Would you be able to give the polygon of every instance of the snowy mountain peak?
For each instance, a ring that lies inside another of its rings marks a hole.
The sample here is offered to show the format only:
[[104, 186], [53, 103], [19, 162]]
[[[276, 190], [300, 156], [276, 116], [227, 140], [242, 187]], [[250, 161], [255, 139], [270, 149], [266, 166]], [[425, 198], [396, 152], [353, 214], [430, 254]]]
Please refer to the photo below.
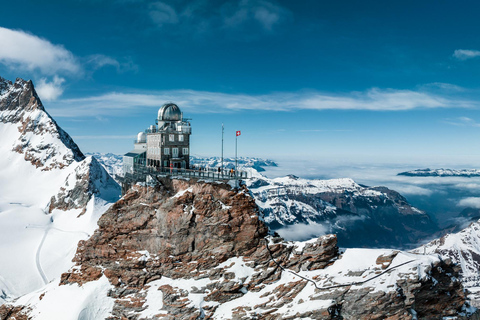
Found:
[[2, 144], [10, 146], [11, 150], [24, 155], [24, 159], [36, 167], [40, 167], [44, 170], [50, 170], [56, 168], [62, 168], [69, 165], [74, 161], [82, 161], [85, 157], [71, 137], [63, 130], [58, 125], [45, 110], [41, 101], [35, 91], [33, 84], [31, 80], [27, 81], [19, 78], [13, 83], [0, 77], [0, 123], [5, 124], [2, 131]]

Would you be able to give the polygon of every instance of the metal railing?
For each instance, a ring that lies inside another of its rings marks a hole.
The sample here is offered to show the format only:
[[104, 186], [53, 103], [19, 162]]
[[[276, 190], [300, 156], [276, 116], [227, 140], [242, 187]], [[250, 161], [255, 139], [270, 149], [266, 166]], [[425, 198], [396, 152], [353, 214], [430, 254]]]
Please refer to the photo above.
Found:
[[134, 173], [126, 173], [123, 180], [136, 181], [141, 181], [145, 180], [148, 175], [153, 176], [170, 176], [174, 177], [177, 176], [189, 178], [203, 179], [206, 180], [222, 181], [238, 179], [248, 179], [248, 174], [244, 171], [239, 171], [237, 172], [225, 169], [218, 172], [218, 170], [197, 170], [177, 168], [162, 168], [148, 167], [140, 165], [134, 165]]

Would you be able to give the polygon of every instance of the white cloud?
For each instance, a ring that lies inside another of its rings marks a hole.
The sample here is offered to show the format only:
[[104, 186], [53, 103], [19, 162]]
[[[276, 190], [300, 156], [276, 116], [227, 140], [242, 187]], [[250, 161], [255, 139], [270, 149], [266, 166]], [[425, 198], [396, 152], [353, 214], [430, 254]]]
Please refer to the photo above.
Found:
[[48, 82], [46, 78], [42, 78], [37, 82], [36, 86], [36, 90], [41, 100], [47, 101], [51, 101], [55, 100], [63, 93], [64, 89], [62, 86], [66, 79], [54, 75], [53, 81]]
[[291, 13], [288, 10], [280, 6], [268, 1], [248, 0], [243, 0], [229, 7], [223, 11], [223, 15], [224, 25], [227, 27], [236, 27], [249, 24], [253, 21], [258, 22], [266, 31], [271, 31], [273, 27], [279, 23]]
[[480, 197], [469, 197], [467, 198], [461, 199], [458, 204], [458, 206], [463, 207], [470, 207], [480, 209]]
[[476, 50], [471, 50], [457, 49], [459, 50], [455, 50], [453, 54], [453, 57], [459, 60], [466, 60], [475, 58], [480, 57], [480, 51]]
[[185, 90], [176, 90], [170, 91], [123, 93], [113, 92], [98, 96], [63, 100], [58, 106], [54, 105], [50, 109], [53, 115], [67, 117], [110, 115], [114, 112], [135, 112], [140, 108], [157, 107], [165, 101], [175, 101], [185, 110], [191, 113], [200, 112], [220, 113], [247, 110], [285, 111], [306, 110], [327, 110], [331, 109], [344, 110], [399, 111], [405, 110], [433, 108], [470, 108], [479, 106], [478, 102], [451, 98], [423, 92], [407, 90], [381, 89], [375, 88], [362, 92], [354, 92], [342, 94], [335, 94], [315, 92], [276, 93], [261, 95], [232, 94], [216, 92]]
[[175, 9], [171, 6], [163, 2], [156, 2], [151, 4], [150, 5], [149, 14], [152, 21], [159, 26], [162, 26], [166, 24], [176, 24], [179, 22], [177, 13]]
[[78, 73], [81, 69], [80, 65], [73, 54], [62, 46], [53, 44], [49, 41], [23, 31], [4, 28], [0, 26], [0, 62], [10, 68], [16, 68], [29, 71], [39, 71], [43, 74], [52, 75], [60, 73]]
[[329, 233], [329, 228], [321, 224], [317, 223], [313, 223], [309, 224], [299, 224], [289, 225], [276, 231], [283, 238], [287, 240], [294, 241], [301, 241], [312, 238], [318, 237]]
[[406, 185], [395, 185], [395, 187], [393, 187], [393, 189], [403, 195], [415, 195], [430, 196], [432, 195], [434, 191], [430, 189], [428, 189], [413, 185], [408, 185], [404, 184]]

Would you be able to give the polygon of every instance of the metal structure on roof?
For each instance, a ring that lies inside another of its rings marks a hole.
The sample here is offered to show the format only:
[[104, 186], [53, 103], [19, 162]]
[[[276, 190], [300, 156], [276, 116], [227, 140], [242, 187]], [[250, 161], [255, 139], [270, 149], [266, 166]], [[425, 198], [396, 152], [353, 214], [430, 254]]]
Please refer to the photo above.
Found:
[[163, 121], [182, 121], [183, 116], [182, 113], [177, 105], [173, 103], [166, 103], [160, 108], [158, 112], [158, 116], [157, 120], [158, 122]]

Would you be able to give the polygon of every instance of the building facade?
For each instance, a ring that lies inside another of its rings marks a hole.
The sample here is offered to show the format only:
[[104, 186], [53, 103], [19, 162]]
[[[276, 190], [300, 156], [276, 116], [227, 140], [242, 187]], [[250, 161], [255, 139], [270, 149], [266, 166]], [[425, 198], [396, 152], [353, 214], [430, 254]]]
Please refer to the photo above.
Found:
[[151, 125], [147, 130], [138, 134], [134, 150], [124, 155], [124, 173], [128, 172], [132, 173], [135, 169], [135, 166], [140, 165], [152, 168], [189, 169], [190, 165], [189, 161], [191, 126], [189, 120], [183, 118], [183, 114], [178, 106], [173, 103], [165, 103], [159, 110], [155, 125]]

